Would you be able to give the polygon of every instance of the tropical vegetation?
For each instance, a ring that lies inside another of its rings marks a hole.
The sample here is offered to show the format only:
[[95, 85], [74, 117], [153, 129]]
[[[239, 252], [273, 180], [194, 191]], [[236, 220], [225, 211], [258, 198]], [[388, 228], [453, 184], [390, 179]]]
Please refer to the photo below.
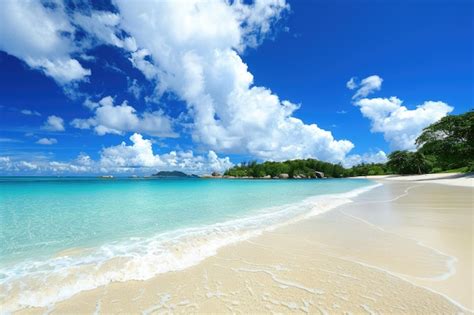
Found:
[[474, 112], [470, 111], [466, 113], [458, 115], [450, 115], [445, 117], [425, 128], [421, 134], [416, 140], [418, 150], [414, 152], [404, 151], [394, 151], [388, 157], [387, 168], [395, 173], [402, 174], [414, 174], [435, 173], [445, 171], [469, 172], [474, 171]]
[[259, 178], [267, 176], [273, 177], [277, 177], [283, 174], [287, 174], [291, 178], [301, 177], [302, 178], [316, 178], [317, 176], [316, 172], [323, 172], [326, 177], [344, 177], [345, 168], [338, 164], [334, 164], [313, 159], [307, 159], [303, 160], [290, 160], [282, 162], [271, 162], [257, 163], [255, 160], [247, 163], [243, 163], [228, 170], [223, 174], [228, 176], [243, 177], [252, 177]]
[[285, 174], [290, 178], [318, 178], [317, 172], [323, 172], [325, 177], [339, 177], [396, 174], [421, 174], [448, 171], [469, 172], [474, 171], [474, 112], [470, 111], [460, 115], [450, 115], [425, 128], [421, 134], [416, 140], [417, 151], [395, 151], [389, 154], [387, 163], [360, 164], [346, 169], [340, 164], [334, 164], [313, 159], [290, 160], [282, 162], [268, 162], [258, 163], [254, 161], [242, 163], [227, 170], [223, 175], [236, 177], [273, 178]]

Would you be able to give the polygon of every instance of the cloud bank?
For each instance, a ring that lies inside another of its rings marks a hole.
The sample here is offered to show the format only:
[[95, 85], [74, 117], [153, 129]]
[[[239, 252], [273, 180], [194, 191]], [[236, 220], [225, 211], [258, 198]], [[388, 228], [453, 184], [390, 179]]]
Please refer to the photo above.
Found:
[[[358, 106], [363, 116], [369, 119], [371, 123], [371, 132], [378, 133], [383, 133], [385, 140], [389, 143], [391, 150], [416, 150], [415, 140], [421, 133], [424, 128], [437, 121], [451, 112], [454, 108], [443, 102], [439, 101], [426, 101], [422, 104], [415, 106], [415, 109], [409, 109], [401, 104], [404, 102], [395, 96], [388, 98], [364, 98], [369, 94], [381, 88], [382, 78], [376, 75], [373, 75], [362, 80], [360, 85], [353, 97], [355, 100], [354, 105]], [[348, 88], [353, 85], [349, 85], [352, 79], [347, 84]]]
[[102, 98], [97, 104], [88, 100], [85, 104], [95, 115], [85, 119], [76, 118], [70, 123], [73, 127], [81, 129], [93, 129], [98, 135], [113, 134], [117, 134], [122, 135], [127, 132], [137, 132], [158, 137], [177, 137], [177, 135], [172, 129], [172, 120], [161, 111], [145, 112], [142, 114], [137, 114], [136, 110], [125, 101], [119, 105], [114, 105], [114, 99], [110, 96]]
[[[191, 173], [202, 174], [209, 174], [214, 171], [222, 172], [234, 165], [228, 157], [219, 157], [213, 150], [204, 155], [196, 155], [191, 151], [172, 151], [160, 155], [153, 152], [152, 143], [151, 139], [146, 139], [140, 134], [135, 133], [129, 137], [131, 144], [123, 142], [118, 145], [103, 148], [100, 153], [100, 159], [94, 160], [88, 155], [84, 153], [80, 153], [77, 158], [71, 161], [55, 161], [43, 160], [37, 161], [17, 160], [7, 156], [0, 156], [0, 169], [4, 172], [24, 172], [36, 174], [53, 173], [61, 174], [76, 173], [99, 174], [110, 174], [131, 173], [148, 175], [159, 170], [179, 170]], [[42, 144], [52, 144], [56, 143], [56, 139], [43, 138], [37, 141]]]
[[347, 156], [343, 163], [342, 163], [344, 167], [351, 167], [359, 164], [366, 163], [364, 164], [379, 163], [385, 163], [387, 160], [387, 156], [385, 152], [381, 150], [380, 150], [376, 152], [371, 152], [362, 154], [362, 155], [358, 154], [354, 154]]
[[[23, 60], [31, 67], [42, 71], [62, 85], [84, 79], [92, 73], [80, 64], [76, 56], [86, 56], [89, 48], [99, 45], [110, 45], [120, 48], [134, 66], [142, 72], [147, 79], [156, 84], [156, 98], [170, 92], [186, 103], [191, 128], [187, 128], [196, 144], [217, 152], [249, 155], [257, 158], [279, 160], [311, 157], [334, 162], [342, 161], [346, 155], [354, 146], [351, 141], [335, 139], [330, 131], [324, 130], [314, 123], [306, 123], [293, 115], [300, 105], [281, 99], [268, 88], [254, 85], [254, 77], [240, 55], [247, 49], [257, 47], [264, 39], [273, 35], [275, 25], [289, 10], [289, 5], [283, 0], [257, 0], [250, 4], [243, 1], [202, 0], [178, 1], [144, 1], [140, 2], [119, 0], [114, 1], [117, 11], [113, 12], [95, 10], [91, 7], [70, 12], [62, 1], [46, 6], [39, 2], [21, 2], [7, 0], [0, 21], [0, 49]], [[171, 127], [170, 119], [160, 111], [148, 112], [139, 115], [134, 108], [125, 102], [119, 105], [100, 105], [92, 109], [93, 117], [76, 119], [71, 123], [74, 127], [93, 130], [98, 134], [135, 132], [160, 137], [171, 137], [176, 136]]]
[[192, 136], [194, 141], [218, 152], [249, 154], [258, 158], [279, 160], [311, 157], [332, 161], [341, 161], [354, 146], [349, 140], [336, 140], [330, 132], [322, 129], [315, 124], [307, 124], [292, 115], [299, 106], [287, 100], [282, 100], [268, 88], [253, 85], [253, 76], [238, 53], [249, 47], [255, 47], [271, 30], [272, 23], [280, 17], [288, 7], [284, 1], [273, 1], [259, 0], [250, 5], [237, 1], [231, 4], [223, 1], [190, 1], [185, 7], [179, 2], [146, 2], [134, 3], [118, 0], [117, 4], [121, 17], [120, 25], [136, 42], [137, 50], [131, 53], [131, 61], [147, 78], [156, 82], [158, 94], [170, 91], [186, 102], [192, 121]]
[[27, 1], [3, 0], [0, 12], [0, 49], [22, 60], [30, 67], [41, 71], [52, 78], [58, 83], [62, 85], [77, 81], [83, 80], [92, 73], [84, 67], [71, 55], [78, 50], [74, 42], [74, 35], [75, 29], [65, 12], [63, 2], [57, 1], [46, 7], [39, 1]]
[[[93, 10], [92, 6], [71, 11], [61, 0], [48, 2], [4, 0], [0, 16], [0, 49], [22, 60], [31, 68], [41, 71], [62, 86], [71, 86], [93, 74], [80, 63], [88, 59], [91, 48], [102, 45], [115, 46], [155, 87], [153, 98], [165, 103], [164, 95], [170, 94], [186, 104], [185, 119], [170, 117], [161, 110], [148, 110], [141, 112], [125, 101], [118, 105], [110, 95], [97, 102], [87, 99], [85, 104], [90, 110], [90, 116], [72, 120], [71, 125], [76, 128], [93, 130], [97, 135], [115, 134], [124, 136], [132, 134], [132, 144], [124, 143], [101, 150], [101, 159], [85, 166], [85, 156], [71, 163], [81, 169], [93, 166], [95, 170], [110, 167], [114, 163], [124, 169], [173, 166], [203, 170], [210, 165], [218, 169], [231, 163], [215, 154], [242, 154], [260, 159], [273, 160], [312, 158], [333, 162], [358, 161], [382, 161], [385, 157], [383, 151], [361, 155], [348, 155], [355, 145], [347, 139], [336, 139], [330, 131], [294, 116], [301, 104], [283, 99], [268, 87], [255, 85], [253, 75], [241, 56], [246, 50], [255, 48], [274, 33], [276, 25], [289, 10], [289, 5], [283, 0], [258, 0], [254, 2], [213, 0], [165, 1], [142, 1], [114, 0], [115, 12]], [[353, 103], [371, 123], [371, 131], [382, 133], [392, 149], [414, 149], [414, 141], [423, 128], [453, 111], [448, 104], [437, 101], [428, 101], [411, 109], [404, 106], [399, 98], [368, 98], [372, 94], [381, 90], [383, 79], [376, 74], [359, 80], [353, 76], [345, 85], [354, 92]], [[142, 135], [154, 137], [179, 137], [178, 132], [189, 133], [194, 143], [210, 153], [196, 156], [191, 152], [174, 151], [161, 155], [153, 153], [151, 140], [144, 139]], [[48, 131], [65, 131], [63, 118], [53, 115], [48, 117], [41, 129]], [[143, 90], [132, 79], [128, 88], [138, 100]], [[33, 168], [32, 162], [9, 162], [16, 167]], [[40, 115], [36, 112], [23, 110], [24, 115]], [[43, 144], [52, 143], [51, 138], [42, 138]], [[67, 167], [56, 163], [56, 169]]]

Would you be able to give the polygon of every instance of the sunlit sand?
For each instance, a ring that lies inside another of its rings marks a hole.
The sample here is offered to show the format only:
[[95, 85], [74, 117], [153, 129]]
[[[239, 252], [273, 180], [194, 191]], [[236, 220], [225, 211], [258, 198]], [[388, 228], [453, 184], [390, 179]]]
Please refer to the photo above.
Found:
[[[360, 313], [447, 313], [470, 312], [473, 306], [472, 269], [473, 232], [472, 187], [458, 187], [410, 181], [380, 180], [385, 184], [355, 198], [353, 203], [341, 206], [327, 213], [280, 228], [243, 242], [223, 248], [214, 256], [197, 265], [181, 271], [162, 274], [150, 280], [115, 283], [90, 291], [80, 293], [50, 309], [53, 313], [76, 312], [131, 312], [158, 313], [171, 311], [180, 313], [213, 312], [233, 312]], [[26, 312], [45, 312], [40, 308], [24, 310]]]

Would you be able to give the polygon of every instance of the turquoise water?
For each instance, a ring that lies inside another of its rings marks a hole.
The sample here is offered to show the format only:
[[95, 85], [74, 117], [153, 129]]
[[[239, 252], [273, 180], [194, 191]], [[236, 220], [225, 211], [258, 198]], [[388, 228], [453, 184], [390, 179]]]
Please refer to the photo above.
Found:
[[[306, 214], [317, 208], [322, 212], [333, 204], [330, 195], [340, 201], [344, 193], [373, 185], [371, 181], [358, 179], [310, 180], [235, 180], [203, 179], [117, 179], [30, 177], [0, 177], [0, 290], [15, 287], [15, 281], [26, 283], [33, 278], [40, 281], [51, 275], [71, 274], [80, 269], [82, 287], [65, 287], [58, 279], [57, 288], [64, 297], [84, 289], [89, 289], [114, 281], [124, 281], [134, 279], [146, 279], [158, 273], [185, 268], [214, 253], [219, 247], [259, 233], [264, 230]], [[87, 269], [92, 266], [99, 266], [118, 257], [123, 258], [114, 268], [127, 270], [126, 274], [115, 269], [113, 275], [109, 270]], [[35, 303], [51, 303], [52, 297], [35, 297]], [[174, 255], [170, 248], [179, 248], [180, 255]], [[87, 281], [89, 273], [93, 280], [89, 286]], [[75, 254], [63, 254], [71, 249]], [[36, 292], [32, 283], [31, 292]]]

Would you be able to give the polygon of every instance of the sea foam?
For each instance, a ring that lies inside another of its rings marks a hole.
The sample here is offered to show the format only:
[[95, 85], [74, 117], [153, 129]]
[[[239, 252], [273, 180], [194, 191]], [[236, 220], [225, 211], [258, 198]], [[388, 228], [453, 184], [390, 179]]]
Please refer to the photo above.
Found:
[[95, 289], [113, 282], [121, 282], [133, 280], [146, 280], [162, 273], [184, 269], [194, 265], [206, 258], [216, 254], [219, 248], [257, 236], [264, 232], [313, 216], [321, 214], [344, 204], [351, 202], [351, 198], [379, 186], [377, 184], [342, 193], [321, 195], [307, 198], [298, 203], [262, 209], [257, 214], [210, 225], [183, 229], [162, 233], [146, 238], [134, 237], [124, 241], [110, 243], [97, 248], [69, 251], [46, 260], [25, 261], [8, 268], [0, 269], [0, 303], [3, 311], [9, 312], [28, 307], [47, 307], [59, 301], [64, 300], [82, 291]]

